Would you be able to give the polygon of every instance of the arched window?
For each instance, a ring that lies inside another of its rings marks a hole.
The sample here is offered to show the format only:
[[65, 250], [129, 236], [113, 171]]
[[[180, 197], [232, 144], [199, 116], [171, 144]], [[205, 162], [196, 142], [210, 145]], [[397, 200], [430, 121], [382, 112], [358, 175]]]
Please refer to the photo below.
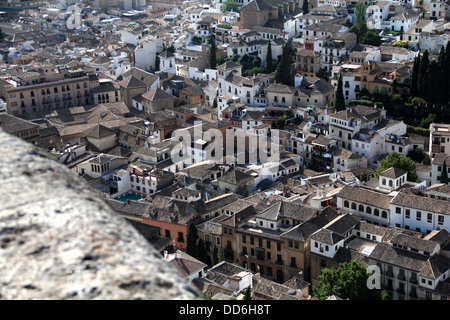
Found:
[[357, 206], [356, 207], [356, 203], [352, 203], [351, 205], [351, 209], [356, 210]]
[[367, 214], [371, 214], [372, 212], [371, 207], [367, 206], [369, 207], [366, 207], [366, 212]]
[[364, 212], [364, 207], [361, 203], [358, 208], [358, 209], [360, 212]]
[[387, 212], [386, 211], [382, 211], [382, 218], [387, 218]]
[[386, 180], [384, 177], [382, 180], [382, 185], [386, 185]]
[[374, 213], [375, 216], [379, 216], [379, 211], [380, 210], [376, 209], [375, 208]]
[[349, 203], [346, 199], [344, 202], [344, 207], [349, 208]]
[[393, 184], [392, 180], [389, 180], [389, 187], [392, 187], [393, 185]]

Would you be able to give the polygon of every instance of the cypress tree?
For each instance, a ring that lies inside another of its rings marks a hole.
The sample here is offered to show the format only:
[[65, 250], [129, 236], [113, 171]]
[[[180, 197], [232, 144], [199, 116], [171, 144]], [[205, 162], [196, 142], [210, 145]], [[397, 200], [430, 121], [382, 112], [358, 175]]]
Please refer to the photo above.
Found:
[[265, 73], [268, 74], [272, 72], [273, 72], [273, 62], [272, 53], [271, 42], [269, 39], [267, 50], [265, 65]]
[[410, 95], [414, 97], [417, 96], [418, 92], [417, 89], [418, 81], [418, 77], [420, 61], [420, 52], [417, 57], [414, 60], [413, 68], [412, 73], [410, 87]]
[[346, 110], [345, 99], [343, 92], [343, 85], [342, 74], [340, 74], [339, 77], [337, 88], [335, 92], [334, 110], [338, 111]]
[[278, 64], [276, 73], [275, 78], [276, 82], [291, 86], [294, 84], [294, 76], [292, 72], [292, 55], [289, 48], [285, 46], [283, 49], [283, 52], [279, 63]]
[[198, 231], [194, 224], [191, 222], [188, 229], [187, 234], [186, 250], [186, 254], [187, 254], [195, 258], [197, 258], [197, 249]]
[[439, 102], [440, 98], [444, 89], [443, 85], [445, 80], [443, 79], [443, 75], [442, 71], [439, 67], [438, 63], [436, 61], [432, 61], [428, 69], [426, 82], [428, 86], [425, 93], [423, 94], [423, 98], [428, 102], [432, 102], [434, 103]]
[[250, 286], [248, 286], [243, 292], [243, 300], [252, 300], [252, 295]]
[[214, 36], [211, 36], [210, 54], [210, 68], [212, 69], [216, 69], [217, 61], [216, 50], [216, 46]]
[[427, 89], [429, 84], [428, 81], [429, 55], [428, 51], [425, 51], [422, 56], [421, 59], [419, 67], [418, 80], [418, 93], [420, 97], [423, 97]]
[[303, 4], [302, 7], [303, 13], [304, 15], [308, 13], [309, 13], [309, 5], [308, 0], [303, 0]]
[[442, 173], [440, 182], [443, 183], [448, 184], [449, 180], [447, 169], [446, 161], [445, 159], [442, 167]]
[[218, 253], [218, 249], [217, 246], [214, 246], [213, 253], [213, 265], [216, 265], [219, 261]]
[[201, 237], [198, 241], [197, 248], [197, 259], [204, 263], [207, 263], [208, 254], [207, 253], [205, 243]]

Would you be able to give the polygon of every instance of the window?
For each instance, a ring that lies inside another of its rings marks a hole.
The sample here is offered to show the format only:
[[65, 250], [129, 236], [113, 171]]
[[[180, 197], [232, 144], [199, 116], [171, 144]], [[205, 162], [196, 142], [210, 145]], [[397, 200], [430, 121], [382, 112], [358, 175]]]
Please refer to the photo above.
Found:
[[165, 237], [171, 238], [170, 237], [170, 230], [167, 230], [166, 228], [165, 233]]
[[410, 209], [406, 209], [405, 212], [405, 218], [408, 219], [410, 218]]
[[396, 207], [396, 212], [397, 214], [401, 214], [401, 207]]
[[344, 202], [344, 207], [349, 208], [349, 203], [346, 199]]
[[416, 219], [417, 221], [421, 221], [421, 211], [417, 211], [416, 214]]
[[443, 225], [444, 223], [444, 216], [440, 215], [438, 217], [438, 225]]
[[432, 223], [432, 215], [433, 214], [429, 213], [427, 215], [427, 221], [428, 223]]

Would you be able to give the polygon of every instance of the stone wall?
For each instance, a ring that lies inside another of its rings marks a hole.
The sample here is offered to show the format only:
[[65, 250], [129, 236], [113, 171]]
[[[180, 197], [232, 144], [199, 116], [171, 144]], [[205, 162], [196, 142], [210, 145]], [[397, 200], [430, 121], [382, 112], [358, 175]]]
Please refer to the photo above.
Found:
[[113, 213], [109, 206], [78, 176], [57, 162], [49, 159], [45, 154], [24, 141], [0, 131], [0, 299], [156, 299], [160, 300], [175, 299], [201, 299], [202, 295], [173, 268], [164, 261], [159, 253], [127, 222]]

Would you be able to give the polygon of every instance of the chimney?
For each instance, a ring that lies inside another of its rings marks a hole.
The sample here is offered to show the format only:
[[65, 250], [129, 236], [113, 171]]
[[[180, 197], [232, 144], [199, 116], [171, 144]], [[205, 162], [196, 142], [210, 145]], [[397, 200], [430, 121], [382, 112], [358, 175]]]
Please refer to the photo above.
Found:
[[168, 251], [166, 250], [164, 250], [163, 254], [164, 252], [164, 258], [167, 259], [168, 259]]
[[181, 251], [177, 250], [176, 254], [176, 258], [179, 259], [181, 259]]

